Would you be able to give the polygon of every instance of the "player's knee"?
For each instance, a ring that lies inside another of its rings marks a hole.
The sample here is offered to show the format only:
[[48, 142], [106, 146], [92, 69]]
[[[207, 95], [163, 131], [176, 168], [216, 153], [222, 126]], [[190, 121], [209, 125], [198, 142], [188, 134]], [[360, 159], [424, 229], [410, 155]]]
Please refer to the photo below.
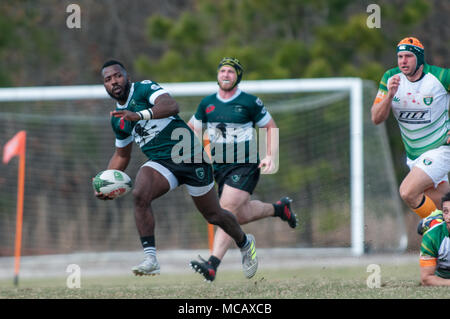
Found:
[[249, 218], [248, 217], [245, 213], [245, 212], [239, 209], [234, 212], [234, 214], [239, 224], [241, 225], [245, 224], [249, 222]]
[[151, 203], [151, 197], [147, 194], [144, 192], [138, 189], [133, 189], [132, 193], [133, 195], [135, 207], [148, 207]]
[[399, 189], [399, 194], [403, 201], [408, 202], [410, 198], [411, 195], [408, 189], [405, 187], [401, 185]]
[[205, 213], [203, 213], [203, 214], [208, 223], [215, 225], [216, 225], [220, 224], [222, 219], [220, 213], [216, 211], [209, 211]]
[[410, 206], [417, 206], [416, 203], [419, 199], [420, 202], [420, 194], [418, 194], [415, 192], [410, 188], [402, 184], [399, 189], [399, 192], [400, 196], [404, 202]]
[[235, 201], [231, 200], [221, 200], [220, 203], [220, 205], [223, 209], [228, 211], [236, 215], [239, 213], [240, 208], [240, 204]]
[[249, 219], [246, 213], [246, 206], [238, 203], [235, 203], [231, 202], [222, 204], [222, 201], [221, 203], [221, 207], [225, 210], [230, 212], [235, 215], [237, 220], [241, 225], [249, 222]]

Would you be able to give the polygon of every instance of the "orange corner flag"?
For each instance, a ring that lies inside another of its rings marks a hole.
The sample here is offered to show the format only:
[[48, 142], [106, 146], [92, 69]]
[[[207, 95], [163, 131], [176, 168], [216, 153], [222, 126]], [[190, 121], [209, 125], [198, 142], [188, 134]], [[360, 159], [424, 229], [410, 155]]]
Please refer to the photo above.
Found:
[[15, 136], [6, 143], [3, 150], [3, 163], [7, 164], [13, 156], [19, 156], [18, 179], [17, 213], [15, 246], [14, 281], [15, 286], [18, 286], [19, 271], [20, 265], [21, 247], [22, 235], [23, 213], [24, 193], [25, 171], [25, 153], [26, 135], [26, 131], [19, 131]]
[[25, 151], [26, 132], [24, 131], [19, 131], [13, 138], [8, 141], [4, 147], [3, 152], [3, 163], [6, 164], [10, 161], [12, 157], [19, 155], [23, 155]]

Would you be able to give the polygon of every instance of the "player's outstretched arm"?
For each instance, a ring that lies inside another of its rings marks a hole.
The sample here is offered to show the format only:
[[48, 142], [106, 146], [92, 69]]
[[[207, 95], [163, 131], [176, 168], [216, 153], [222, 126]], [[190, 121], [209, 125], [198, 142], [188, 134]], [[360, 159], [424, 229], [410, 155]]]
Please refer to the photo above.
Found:
[[420, 269], [421, 280], [421, 284], [424, 286], [450, 286], [450, 279], [441, 278], [441, 277], [435, 275], [436, 266], [431, 266], [425, 267], [421, 266]]
[[143, 118], [148, 120], [153, 119], [159, 119], [166, 118], [172, 116], [177, 115], [180, 111], [178, 103], [168, 94], [161, 94], [155, 101], [154, 106], [147, 110], [139, 112], [134, 112], [127, 110], [117, 110], [110, 112], [110, 116], [119, 117], [123, 120], [131, 121], [134, 122], [143, 119], [139, 113], [148, 112], [148, 118]]

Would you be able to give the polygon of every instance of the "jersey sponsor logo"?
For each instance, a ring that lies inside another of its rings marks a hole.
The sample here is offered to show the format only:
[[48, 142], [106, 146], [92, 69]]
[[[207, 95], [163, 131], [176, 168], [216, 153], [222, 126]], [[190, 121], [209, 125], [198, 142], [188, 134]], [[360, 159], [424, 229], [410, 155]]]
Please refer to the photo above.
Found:
[[421, 124], [430, 123], [431, 121], [431, 113], [429, 109], [425, 110], [403, 110], [399, 112], [398, 119], [401, 122], [413, 124]]
[[123, 118], [121, 118], [119, 124], [120, 129], [123, 130], [124, 130], [125, 124], [125, 122]]
[[[135, 127], [135, 130], [136, 134], [140, 136], [140, 137], [144, 137], [149, 135], [147, 131], [144, 127], [143, 128], [139, 122]], [[157, 126], [155, 126], [150, 129], [152, 129]]]
[[151, 121], [140, 121], [142, 122], [138, 122], [134, 128], [134, 133], [133, 131], [134, 138], [136, 143], [141, 147], [147, 143], [160, 133], [163, 128], [151, 123]]
[[205, 112], [208, 114], [214, 111], [215, 109], [215, 105], [210, 105], [206, 108]]
[[227, 134], [227, 125], [224, 123], [219, 123], [216, 127], [217, 131], [215, 132], [216, 137], [220, 137], [226, 138]]
[[225, 144], [234, 143], [238, 143], [253, 140], [256, 133], [255, 129], [252, 126], [251, 122], [243, 124], [223, 123], [224, 122], [217, 123], [213, 123], [209, 122], [208, 125], [208, 135], [211, 142], [218, 143], [227, 143]]
[[433, 96], [424, 96], [423, 99], [424, 104], [428, 106], [432, 104], [433, 100]]

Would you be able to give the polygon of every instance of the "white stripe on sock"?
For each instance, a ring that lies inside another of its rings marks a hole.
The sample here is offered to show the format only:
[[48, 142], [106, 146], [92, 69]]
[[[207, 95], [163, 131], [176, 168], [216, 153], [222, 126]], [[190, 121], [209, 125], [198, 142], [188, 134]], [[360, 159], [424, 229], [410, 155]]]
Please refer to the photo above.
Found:
[[154, 247], [147, 247], [142, 250], [144, 250], [144, 254], [150, 256], [156, 256], [156, 248]]

